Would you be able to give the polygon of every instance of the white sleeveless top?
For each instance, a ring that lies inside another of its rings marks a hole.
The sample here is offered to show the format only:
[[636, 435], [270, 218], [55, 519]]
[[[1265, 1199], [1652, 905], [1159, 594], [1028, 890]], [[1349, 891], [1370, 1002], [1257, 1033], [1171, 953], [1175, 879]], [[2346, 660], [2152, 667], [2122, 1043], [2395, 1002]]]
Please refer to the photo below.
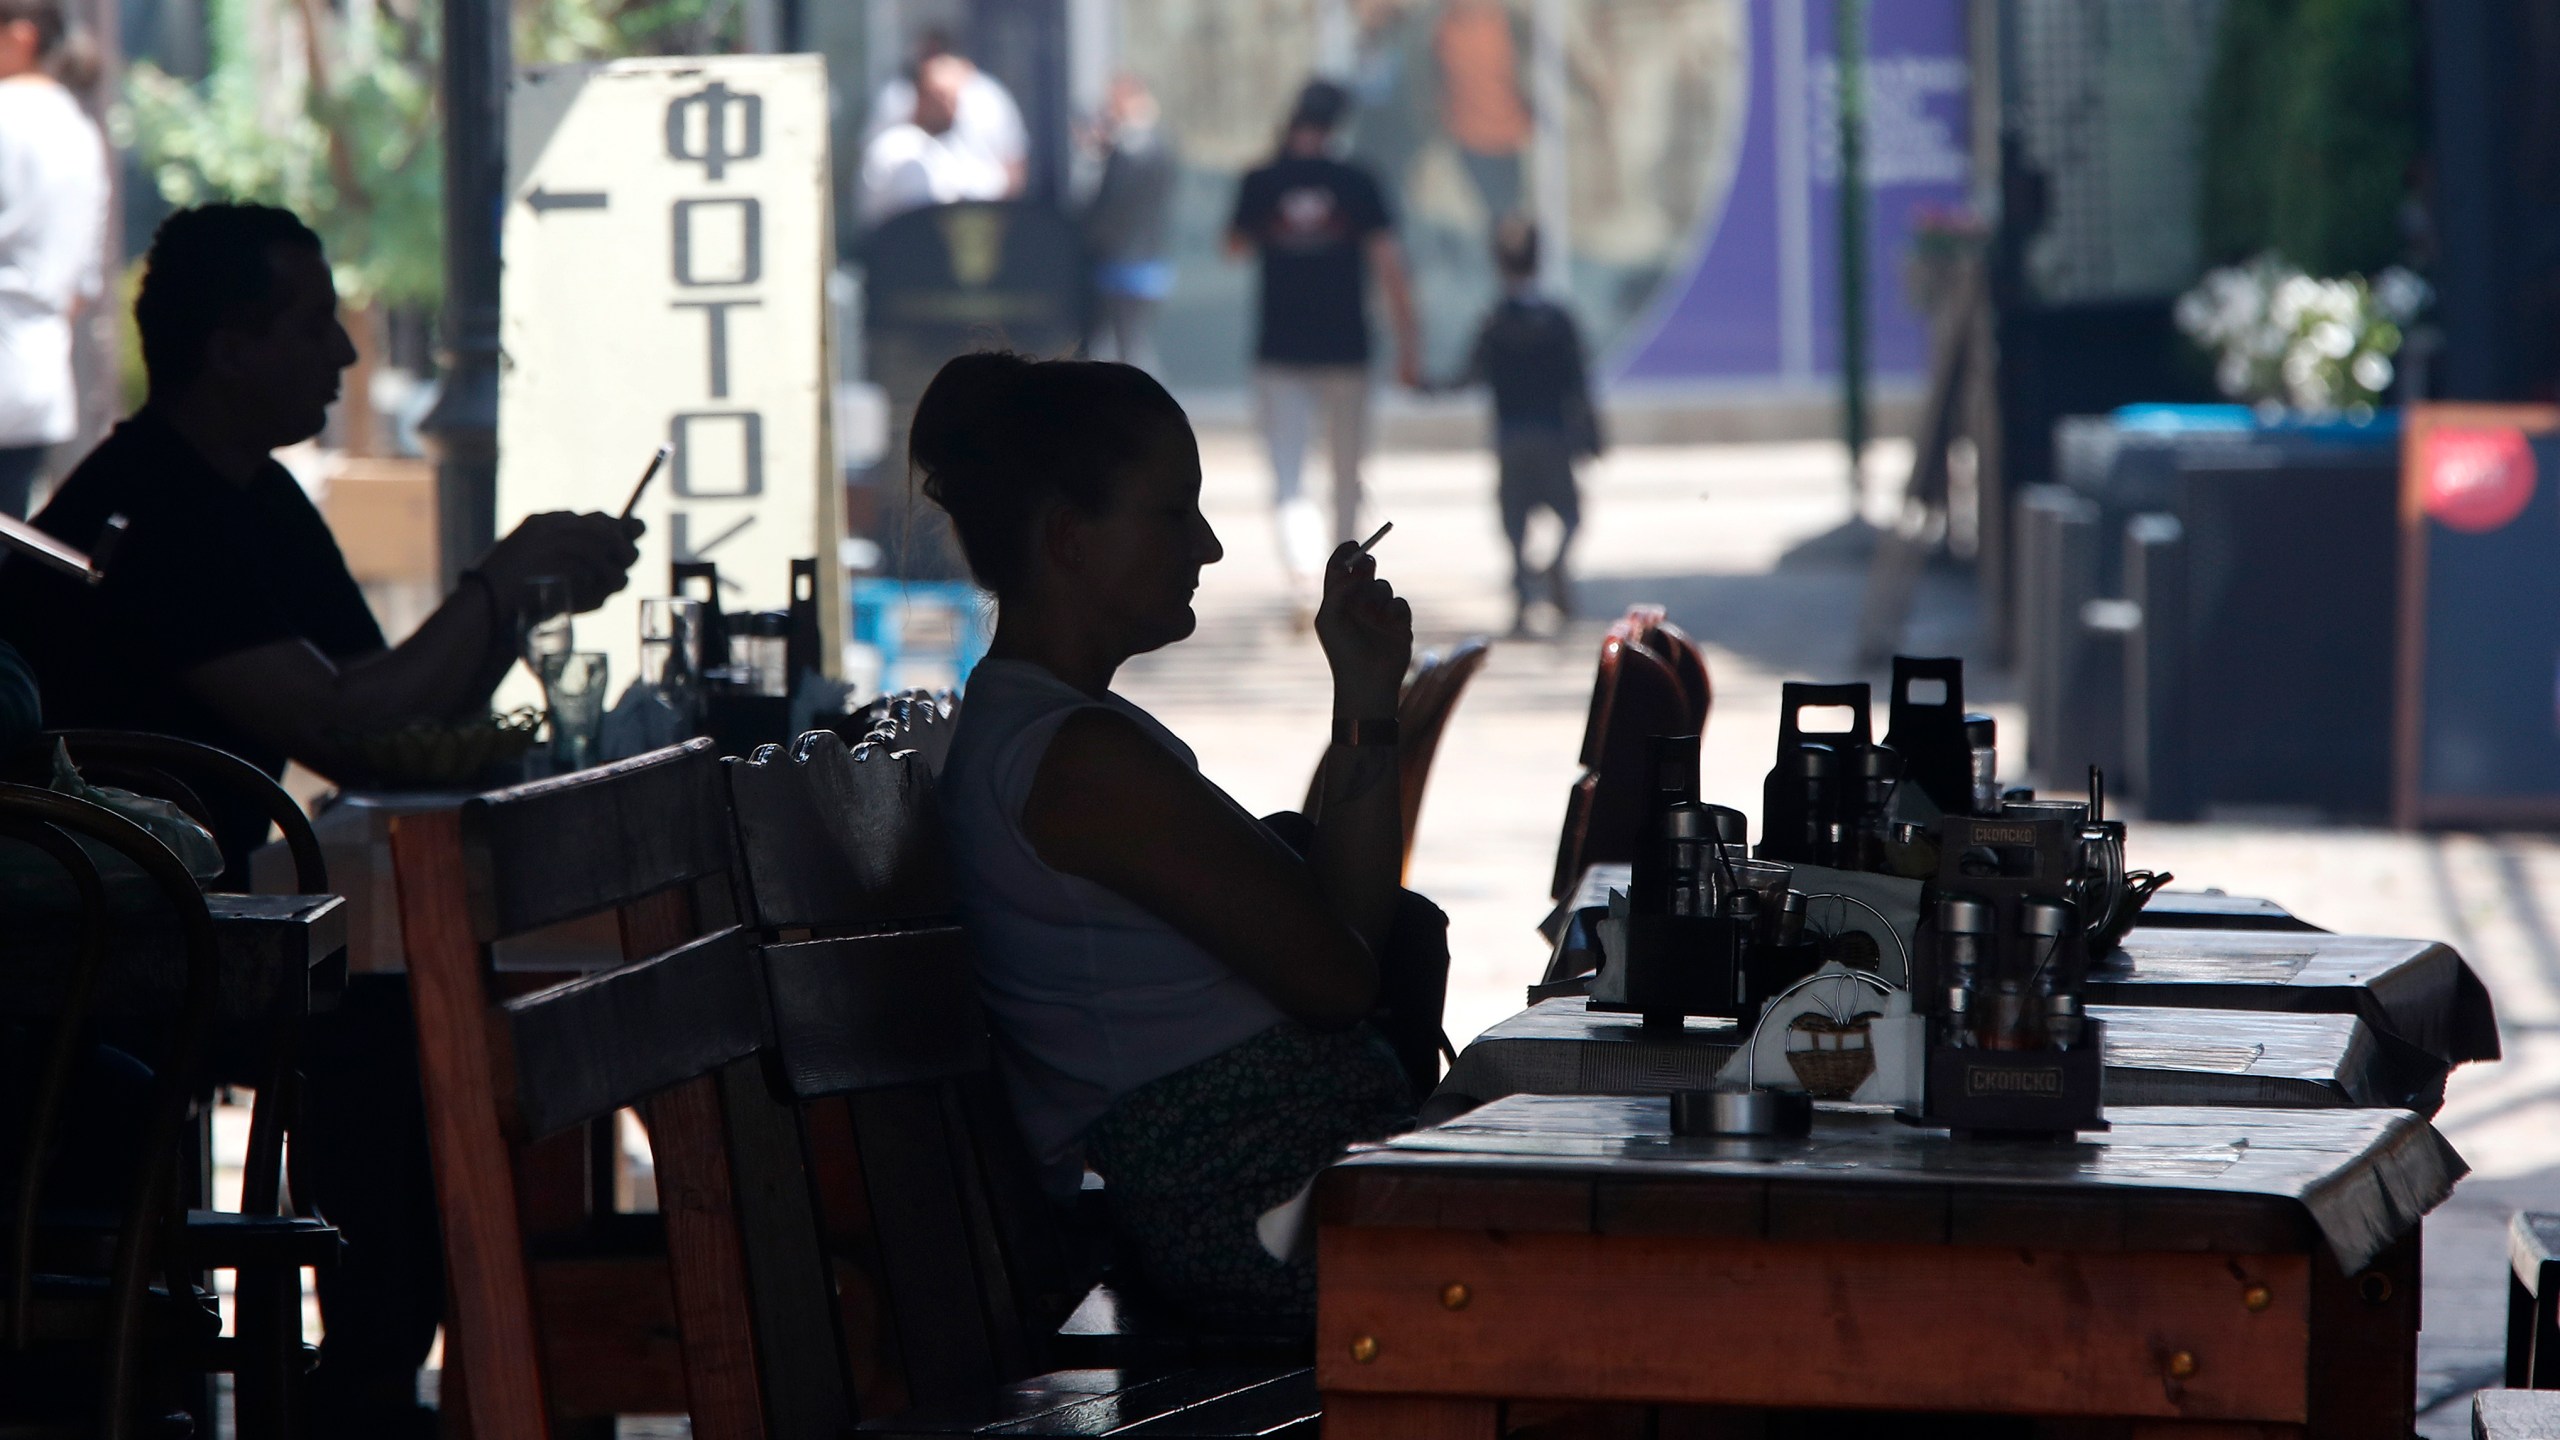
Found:
[[1128, 717], [1196, 773], [1196, 756], [1159, 721], [1115, 693], [1096, 700], [1030, 662], [988, 658], [971, 672], [938, 790], [955, 862], [961, 915], [975, 951], [977, 986], [997, 1039], [1005, 1079], [1025, 1138], [1045, 1166], [1070, 1159], [1079, 1136], [1119, 1098], [1154, 1080], [1232, 1048], [1286, 1018], [1262, 994], [1204, 949], [1141, 907], [1091, 881], [1059, 872], [1041, 861], [1022, 829], [1022, 811], [1048, 745], [1066, 719], [1081, 709], [1107, 709]]

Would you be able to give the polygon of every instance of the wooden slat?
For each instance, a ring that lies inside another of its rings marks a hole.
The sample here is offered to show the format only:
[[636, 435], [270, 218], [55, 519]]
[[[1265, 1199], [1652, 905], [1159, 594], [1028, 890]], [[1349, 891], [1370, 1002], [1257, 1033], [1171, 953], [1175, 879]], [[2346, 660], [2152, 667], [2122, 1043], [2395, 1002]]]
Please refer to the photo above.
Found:
[[964, 1215], [964, 1198], [955, 1162], [963, 1153], [961, 1140], [947, 1132], [937, 1087], [913, 1086], [859, 1094], [851, 1103], [871, 1210], [879, 1229], [882, 1260], [908, 1393], [917, 1405], [947, 1402], [977, 1395], [1002, 1375], [976, 1298], [981, 1292]]
[[1326, 1397], [1323, 1434], [1326, 1440], [1496, 1440], [1499, 1434], [1499, 1408], [1491, 1401], [1345, 1393]]
[[[743, 1244], [717, 1067], [707, 1067], [704, 1073], [655, 1094], [641, 1110], [649, 1126], [660, 1212], [665, 1228], [671, 1286], [678, 1306], [688, 1404], [693, 1434], [706, 1440], [761, 1440], [766, 1419]], [[643, 956], [677, 947], [696, 931], [698, 920], [688, 888], [663, 889], [623, 907], [618, 918], [625, 956]], [[697, 827], [711, 812], [688, 810], [662, 815], [659, 822]]]
[[447, 1349], [469, 1376], [467, 1402], [473, 1440], [545, 1440], [544, 1388], [507, 1144], [502, 1134], [485, 1018], [488, 1003], [478, 944], [461, 901], [467, 886], [461, 823], [454, 812], [429, 812], [393, 820], [390, 841], [400, 885], [402, 923], [446, 1257], [454, 1283]]
[[2417, 1333], [2420, 1327], [2420, 1232], [2413, 1227], [2361, 1270], [2348, 1275], [2326, 1251], [2310, 1257], [2310, 1434], [2347, 1440], [2402, 1440], [2414, 1432], [2417, 1377]]
[[670, 1272], [682, 1325], [684, 1367], [693, 1434], [701, 1440], [759, 1440], [765, 1421], [744, 1255], [724, 1138], [718, 1080], [707, 1074], [663, 1091], [645, 1105], [661, 1211], [667, 1227]]
[[[666, 1259], [662, 1254], [538, 1259], [531, 1270], [552, 1412], [569, 1418], [591, 1418], [623, 1413], [683, 1414], [687, 1404], [677, 1312]], [[447, 1369], [443, 1401], [456, 1403], [455, 1371]]]
[[966, 948], [958, 927], [947, 927], [772, 945], [763, 950], [778, 1056], [795, 1093], [804, 1099], [951, 1078], [983, 1070], [990, 1064], [988, 1035], [971, 984]]
[[514, 1090], [513, 1112], [523, 1135], [536, 1137], [635, 1104], [653, 1093], [755, 1052], [766, 1042], [766, 1009], [742, 931], [731, 929], [691, 940], [652, 958], [507, 1001], [501, 1008]]
[[[1318, 1376], [1328, 1398], [1351, 1393], [1818, 1408], [1840, 1407], [2304, 1423], [2308, 1398], [2312, 1256], [2085, 1253], [1982, 1247], [1822, 1244], [1326, 1227], [1320, 1234]], [[2248, 1283], [2267, 1284], [2272, 1303], [2254, 1313], [2242, 1301]], [[2168, 1375], [2170, 1356], [2185, 1350], [2198, 1366], [2183, 1382]], [[1462, 1307], [1443, 1303], [1450, 1283], [1468, 1287]], [[1365, 1363], [1353, 1343], [1365, 1336], [1376, 1344]]]
[[753, 1313], [756, 1352], [767, 1399], [766, 1433], [774, 1440], [834, 1440], [856, 1415], [845, 1381], [844, 1347], [820, 1237], [800, 1131], [790, 1105], [772, 1092], [760, 1060], [748, 1059], [724, 1068], [718, 1078], [728, 1140], [746, 1283]]
[[471, 856], [468, 912], [475, 939], [487, 943], [621, 905], [697, 878], [724, 872], [731, 862], [730, 835], [713, 818], [722, 812], [719, 769], [711, 741], [698, 740], [599, 768], [480, 796], [462, 806], [461, 823]]
[[850, 751], [833, 733], [813, 732], [796, 741], [787, 755], [769, 746], [750, 759], [731, 758], [726, 765], [741, 849], [752, 884], [756, 923], [767, 928], [845, 929], [949, 915], [954, 905], [930, 770], [920, 754], [877, 742]]

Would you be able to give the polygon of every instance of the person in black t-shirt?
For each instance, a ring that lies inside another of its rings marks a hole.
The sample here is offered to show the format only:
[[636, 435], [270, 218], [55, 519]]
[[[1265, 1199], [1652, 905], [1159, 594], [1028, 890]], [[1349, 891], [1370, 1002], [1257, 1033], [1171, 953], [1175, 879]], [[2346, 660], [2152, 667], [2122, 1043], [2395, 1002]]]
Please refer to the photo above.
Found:
[[[566, 577], [577, 609], [592, 609], [624, 584], [640, 523], [603, 515], [534, 515], [497, 545], [410, 639], [388, 648], [323, 519], [270, 451], [318, 434], [355, 352], [337, 317], [337, 298], [318, 238], [285, 210], [217, 204], [172, 215], [155, 237], [135, 309], [150, 386], [147, 401], [68, 476], [34, 524], [77, 548], [93, 549], [110, 515], [128, 519], [104, 583], [92, 588], [24, 562], [0, 567], [0, 635], [21, 648], [45, 690], [53, 723], [174, 733], [231, 751], [279, 776], [288, 757], [328, 776], [353, 779], [344, 739], [420, 719], [479, 715], [510, 663], [531, 577]], [[235, 857], [264, 838], [262, 822], [221, 838]]]
[[[225, 748], [278, 775], [289, 757], [327, 775], [348, 774], [342, 738], [425, 718], [479, 714], [514, 657], [530, 577], [563, 576], [577, 609], [592, 609], [624, 584], [640, 525], [605, 514], [532, 516], [492, 550], [409, 640], [388, 648], [322, 518], [270, 452], [319, 433], [355, 351], [337, 316], [337, 299], [319, 239], [289, 212], [261, 206], [213, 205], [174, 214], [156, 232], [134, 310], [149, 381], [148, 400], [68, 476], [34, 524], [76, 547], [92, 550], [111, 515], [129, 523], [95, 588], [19, 560], [0, 566], [0, 636], [26, 655], [54, 725], [161, 731]], [[354, 978], [337, 1009], [312, 1019], [300, 1059], [308, 1081], [291, 1148], [294, 1193], [339, 1226], [348, 1250], [319, 1281], [325, 1336], [312, 1386], [315, 1436], [424, 1434], [414, 1386], [442, 1312], [443, 1280], [405, 977]], [[234, 877], [267, 823], [216, 809]]]
[[[1365, 170], [1327, 153], [1349, 99], [1341, 87], [1319, 80], [1305, 86], [1287, 123], [1278, 156], [1243, 177], [1226, 242], [1232, 256], [1259, 253], [1261, 268], [1256, 376], [1257, 409], [1274, 470], [1276, 518], [1302, 621], [1312, 616], [1319, 577], [1331, 546], [1362, 538], [1360, 464], [1367, 443], [1370, 345], [1366, 298], [1373, 278], [1386, 301], [1400, 382], [1420, 383], [1418, 334], [1406, 271], [1394, 238], [1392, 215], [1378, 182]], [[1301, 491], [1301, 469], [1311, 421], [1320, 413], [1327, 428], [1334, 481], [1330, 540], [1318, 508]]]
[[[1515, 215], [1496, 226], [1492, 250], [1506, 293], [1483, 321], [1463, 374], [1437, 390], [1484, 384], [1492, 390], [1499, 475], [1497, 491], [1502, 524], [1512, 552], [1515, 611], [1514, 635], [1526, 635], [1533, 596], [1542, 583], [1561, 620], [1571, 618], [1572, 608], [1566, 560], [1581, 517], [1574, 463], [1602, 451], [1601, 427], [1591, 394], [1583, 340], [1572, 314], [1536, 289], [1540, 244], [1535, 226]], [[1541, 570], [1530, 566], [1526, 552], [1527, 521], [1541, 507], [1555, 515], [1562, 529], [1552, 561]]]

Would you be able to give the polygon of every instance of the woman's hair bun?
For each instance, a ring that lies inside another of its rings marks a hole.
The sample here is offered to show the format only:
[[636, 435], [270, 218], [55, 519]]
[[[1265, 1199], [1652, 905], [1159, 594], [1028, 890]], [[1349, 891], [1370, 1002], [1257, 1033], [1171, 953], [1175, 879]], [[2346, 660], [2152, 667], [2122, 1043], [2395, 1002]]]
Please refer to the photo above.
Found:
[[1138, 368], [1113, 362], [1033, 359], [1008, 350], [989, 350], [960, 355], [945, 363], [920, 398], [909, 428], [909, 462], [921, 492], [948, 513], [978, 583], [1000, 595], [1017, 586], [1029, 571], [1029, 529], [1042, 507], [1057, 498], [1094, 513], [1106, 507], [1117, 474], [1141, 460], [1168, 424], [1187, 430], [1187, 417], [1160, 384]]

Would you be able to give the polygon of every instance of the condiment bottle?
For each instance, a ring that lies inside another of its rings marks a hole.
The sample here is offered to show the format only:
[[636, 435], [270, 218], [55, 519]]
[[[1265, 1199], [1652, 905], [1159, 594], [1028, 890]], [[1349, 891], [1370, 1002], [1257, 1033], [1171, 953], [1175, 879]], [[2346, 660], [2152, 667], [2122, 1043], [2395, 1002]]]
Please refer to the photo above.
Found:
[[1987, 714], [1971, 713], [1964, 718], [1964, 731], [1970, 754], [1970, 783], [1973, 812], [1978, 815], [1996, 815], [2000, 812], [2002, 797], [1997, 775], [1997, 729], [1995, 719]]
[[1948, 1043], [1957, 1048], [1970, 1048], [1978, 1043], [1976, 1013], [1982, 975], [1982, 948], [1994, 922], [1991, 907], [1978, 900], [1952, 895], [1940, 901], [1938, 914], [1941, 964], [1940, 982]]

